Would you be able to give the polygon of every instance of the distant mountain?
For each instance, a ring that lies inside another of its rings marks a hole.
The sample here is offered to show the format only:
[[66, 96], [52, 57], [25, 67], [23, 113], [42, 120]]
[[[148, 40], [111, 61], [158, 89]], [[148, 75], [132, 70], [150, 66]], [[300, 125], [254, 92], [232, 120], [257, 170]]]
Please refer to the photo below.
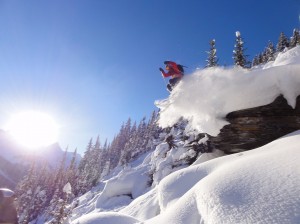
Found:
[[[27, 171], [30, 164], [34, 161], [36, 161], [41, 164], [48, 163], [50, 167], [55, 168], [59, 164], [63, 157], [64, 152], [61, 148], [58, 143], [56, 143], [33, 152], [28, 151], [25, 148], [14, 142], [10, 135], [6, 132], [0, 129], [0, 187], [8, 187], [13, 189], [21, 178], [25, 175]], [[66, 163], [68, 165], [73, 156], [73, 152], [67, 152]], [[79, 163], [81, 156], [77, 153], [77, 162]]]
[[27, 167], [20, 164], [16, 165], [8, 161], [1, 156], [0, 157], [0, 187], [7, 187], [13, 189], [21, 178], [25, 175], [27, 168]]

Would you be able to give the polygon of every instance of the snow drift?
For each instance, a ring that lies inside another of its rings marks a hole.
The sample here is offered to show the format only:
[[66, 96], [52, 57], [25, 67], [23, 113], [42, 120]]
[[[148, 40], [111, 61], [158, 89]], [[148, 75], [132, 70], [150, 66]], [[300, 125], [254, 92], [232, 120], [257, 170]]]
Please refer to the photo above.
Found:
[[169, 175], [160, 182], [158, 186], [137, 198], [130, 204], [118, 212], [97, 212], [96, 210], [73, 221], [72, 224], [114, 223], [117, 219], [118, 223], [143, 223], [147, 224], [170, 223], [174, 224], [227, 223], [300, 223], [300, 168], [299, 164], [300, 152], [300, 130], [259, 148], [246, 152], [218, 158], [182, 169]]
[[275, 141], [263, 147], [250, 151], [220, 158], [198, 165], [181, 170], [169, 175], [159, 184], [158, 193], [159, 204], [163, 212], [158, 216], [145, 222], [146, 223], [187, 223], [191, 224], [195, 223], [299, 223], [300, 219], [300, 174], [299, 158], [300, 154], [299, 148], [300, 144], [300, 130], [298, 132]]

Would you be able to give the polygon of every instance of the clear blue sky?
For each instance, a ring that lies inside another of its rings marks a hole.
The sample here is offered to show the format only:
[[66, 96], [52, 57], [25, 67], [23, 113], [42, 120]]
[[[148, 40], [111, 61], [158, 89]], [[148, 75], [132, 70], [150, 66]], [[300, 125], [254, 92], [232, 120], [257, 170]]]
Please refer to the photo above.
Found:
[[232, 65], [232, 52], [235, 39], [235, 31], [239, 30], [244, 38], [249, 59], [261, 52], [270, 40], [276, 44], [281, 31], [290, 37], [294, 28], [299, 28], [300, 0], [275, 0], [254, 1], [234, 0], [230, 1], [202, 0], [185, 1], [181, 0], [78, 0], [20, 1], [8, 0], [0, 2], [0, 125], [4, 124], [9, 114], [23, 110], [32, 109], [41, 110], [52, 115], [61, 126], [60, 143], [63, 148], [69, 145], [70, 151], [77, 147], [82, 153], [90, 138], [100, 134], [102, 141], [106, 138], [111, 139], [128, 117], [138, 121], [144, 116], [148, 117], [155, 108], [153, 101], [169, 96], [158, 68], [163, 65], [163, 60], [172, 60], [188, 66], [187, 73], [191, 73], [195, 68], [204, 66], [210, 39], [215, 39], [220, 64]]

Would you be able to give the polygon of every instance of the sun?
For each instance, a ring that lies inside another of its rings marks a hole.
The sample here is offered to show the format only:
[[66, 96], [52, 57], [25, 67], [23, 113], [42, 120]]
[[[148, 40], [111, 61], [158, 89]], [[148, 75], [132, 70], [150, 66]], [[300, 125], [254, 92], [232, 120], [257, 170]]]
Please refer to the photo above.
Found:
[[13, 115], [6, 125], [6, 129], [18, 143], [30, 149], [36, 149], [45, 146], [49, 145], [56, 142], [58, 138], [58, 125], [50, 115], [37, 111], [25, 111]]

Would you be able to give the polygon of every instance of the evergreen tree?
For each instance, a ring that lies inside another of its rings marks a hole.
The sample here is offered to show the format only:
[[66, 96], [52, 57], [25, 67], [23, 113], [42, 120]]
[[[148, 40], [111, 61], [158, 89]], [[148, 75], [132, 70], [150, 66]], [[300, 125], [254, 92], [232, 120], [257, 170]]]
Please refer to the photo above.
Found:
[[247, 59], [247, 55], [245, 55], [244, 42], [239, 31], [236, 32], [236, 36], [235, 47], [233, 53], [234, 64], [243, 68], [245, 68], [249, 67], [249, 61]]
[[68, 150], [68, 146], [65, 150], [64, 154], [59, 166], [57, 167], [54, 178], [53, 187], [52, 192], [55, 192], [58, 188], [60, 196], [62, 195], [62, 188], [67, 180], [65, 179], [67, 178], [65, 174], [66, 172], [66, 159]]
[[119, 165], [126, 165], [129, 161], [130, 163], [132, 151], [134, 147], [136, 138], [137, 132], [136, 122], [134, 122], [133, 126], [131, 128], [128, 139], [124, 147], [124, 150], [122, 151], [119, 163]]
[[48, 195], [48, 202], [47, 204], [49, 205], [46, 210], [45, 213], [48, 217], [52, 217], [57, 205], [59, 199], [63, 197], [63, 187], [67, 181], [68, 177], [66, 166], [66, 160], [68, 148], [66, 148], [65, 153], [64, 151], [63, 157], [56, 169], [53, 175], [49, 184], [50, 186], [49, 190], [50, 192]]
[[73, 189], [73, 196], [76, 197], [79, 195], [78, 177], [79, 175], [77, 166], [76, 162], [77, 154], [77, 148], [76, 148], [73, 154], [72, 159], [69, 166], [67, 170], [67, 175], [66, 173], [67, 178], [67, 182], [70, 183]]
[[274, 61], [276, 57], [275, 55], [276, 51], [274, 46], [272, 42], [270, 40], [268, 44], [268, 45], [265, 52], [266, 52], [267, 62]]
[[100, 175], [100, 179], [104, 177], [107, 173], [108, 170], [107, 170], [109, 166], [108, 155], [109, 147], [110, 147], [108, 143], [107, 138], [106, 140], [102, 148], [102, 149], [99, 161], [100, 165], [100, 171], [99, 169]]
[[140, 122], [137, 128], [137, 133], [135, 141], [135, 144], [132, 150], [132, 154], [131, 158], [136, 158], [142, 152], [144, 145], [145, 147], [145, 142], [147, 141], [146, 136], [146, 118], [144, 117]]
[[100, 177], [101, 171], [100, 172], [101, 154], [101, 150], [100, 137], [98, 136], [95, 144], [92, 150], [92, 157], [90, 161], [89, 180], [88, 180], [90, 188], [96, 185], [97, 184]]
[[[113, 170], [117, 165], [118, 165], [121, 154], [120, 141], [120, 132], [113, 140], [109, 149], [109, 155], [108, 153], [109, 159], [109, 171]], [[121, 130], [124, 128], [124, 125], [122, 125]]]
[[30, 205], [32, 200], [33, 200], [33, 193], [32, 188], [36, 188], [35, 181], [36, 183], [35, 167], [35, 163], [33, 163], [30, 168], [29, 172], [28, 173], [18, 185], [16, 189], [17, 201], [17, 209], [19, 216], [19, 223], [21, 224], [25, 224], [29, 223], [30, 220], [31, 222], [31, 213], [33, 209]]
[[59, 192], [62, 190], [57, 188], [54, 193], [52, 198], [49, 204], [49, 207], [47, 208], [47, 212], [46, 212], [49, 218], [50, 216], [51, 218], [51, 219], [56, 216], [57, 208], [59, 207], [60, 203], [59, 201], [61, 200], [60, 197], [61, 197], [61, 193]]
[[291, 38], [290, 44], [290, 48], [297, 47], [295, 46], [300, 45], [300, 34], [298, 29], [294, 29], [293, 32], [293, 36]]
[[71, 189], [71, 185], [69, 182], [63, 187], [62, 191], [63, 193], [61, 197], [60, 197], [58, 193], [59, 191], [57, 190], [51, 202], [51, 206], [53, 206], [53, 210], [51, 212], [52, 218], [50, 222], [48, 223], [53, 224], [61, 224], [65, 222], [70, 214], [72, 209], [68, 204], [70, 201], [70, 195], [72, 194]]
[[268, 59], [266, 49], [261, 53], [261, 63], [264, 64], [268, 62]]
[[16, 191], [17, 197], [17, 208], [19, 216], [19, 224], [26, 224], [36, 219], [40, 213], [44, 210], [47, 201], [47, 197], [45, 188], [44, 183], [46, 172], [45, 168], [41, 170], [33, 163], [28, 174], [24, 178], [17, 187]]
[[75, 191], [78, 195], [82, 195], [83, 194], [89, 190], [89, 185], [90, 185], [88, 180], [91, 166], [92, 166], [90, 162], [92, 157], [93, 139], [91, 138], [88, 144], [85, 152], [83, 157], [80, 162], [78, 168], [78, 176], [77, 187]]
[[155, 111], [153, 111], [150, 119], [147, 126], [147, 132], [149, 137], [148, 138], [148, 142], [146, 146], [145, 150], [148, 151], [154, 148], [157, 144], [156, 140], [159, 138], [159, 135], [162, 130], [158, 125], [157, 123], [158, 119], [158, 113]]
[[289, 41], [285, 34], [282, 32], [281, 31], [279, 38], [276, 48], [277, 53], [278, 52], [280, 52], [285, 51], [283, 50], [289, 47]]
[[209, 44], [210, 44], [210, 49], [211, 50], [207, 51], [208, 57], [206, 61], [207, 63], [205, 67], [207, 68], [209, 67], [213, 67], [218, 66], [218, 59], [216, 54], [217, 52], [215, 45], [215, 40], [213, 40], [215, 39], [211, 40]]
[[253, 58], [252, 63], [252, 67], [254, 67], [260, 64], [259, 61], [259, 56], [257, 55]]
[[78, 166], [79, 171], [83, 171], [85, 167], [89, 161], [91, 156], [91, 152], [93, 144], [93, 139], [91, 138], [88, 144], [85, 152], [84, 155], [79, 164], [79, 168]]

